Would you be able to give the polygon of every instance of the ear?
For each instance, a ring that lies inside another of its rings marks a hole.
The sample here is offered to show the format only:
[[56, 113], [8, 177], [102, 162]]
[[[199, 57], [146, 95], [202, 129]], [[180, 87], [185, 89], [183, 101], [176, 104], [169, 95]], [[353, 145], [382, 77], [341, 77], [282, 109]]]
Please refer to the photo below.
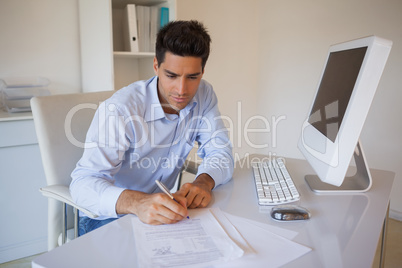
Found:
[[159, 70], [158, 66], [158, 62], [156, 57], [154, 57], [153, 63], [153, 67], [156, 77], [158, 74], [158, 68]]

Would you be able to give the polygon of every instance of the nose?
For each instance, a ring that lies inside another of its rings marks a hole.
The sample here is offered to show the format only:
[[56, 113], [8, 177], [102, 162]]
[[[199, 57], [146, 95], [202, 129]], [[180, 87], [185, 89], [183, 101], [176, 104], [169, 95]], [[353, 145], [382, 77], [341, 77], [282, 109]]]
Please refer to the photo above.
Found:
[[177, 87], [177, 94], [180, 95], [184, 95], [186, 91], [186, 80], [185, 78], [181, 78], [179, 81], [179, 83]]

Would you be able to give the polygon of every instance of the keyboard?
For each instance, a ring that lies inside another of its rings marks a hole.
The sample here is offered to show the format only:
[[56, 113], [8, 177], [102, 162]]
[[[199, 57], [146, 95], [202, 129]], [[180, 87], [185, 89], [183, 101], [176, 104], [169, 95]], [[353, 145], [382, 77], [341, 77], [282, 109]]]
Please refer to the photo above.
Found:
[[275, 158], [269, 161], [256, 162], [252, 165], [258, 200], [259, 205], [273, 205], [284, 204], [294, 202], [299, 200], [300, 196], [298, 191], [294, 184], [293, 180], [290, 175], [282, 159], [278, 158]]

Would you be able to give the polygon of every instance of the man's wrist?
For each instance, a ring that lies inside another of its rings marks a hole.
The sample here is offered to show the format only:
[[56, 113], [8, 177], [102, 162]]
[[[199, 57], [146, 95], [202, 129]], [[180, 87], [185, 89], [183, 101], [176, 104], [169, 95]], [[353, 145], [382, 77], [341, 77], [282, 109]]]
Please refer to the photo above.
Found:
[[196, 184], [202, 184], [206, 185], [207, 188], [211, 191], [215, 186], [215, 182], [211, 176], [206, 173], [202, 173], [197, 177], [193, 183]]
[[144, 194], [144, 193], [127, 189], [122, 192], [117, 201], [116, 206], [116, 213], [119, 214], [133, 214], [137, 215], [137, 211], [136, 210], [138, 201]]

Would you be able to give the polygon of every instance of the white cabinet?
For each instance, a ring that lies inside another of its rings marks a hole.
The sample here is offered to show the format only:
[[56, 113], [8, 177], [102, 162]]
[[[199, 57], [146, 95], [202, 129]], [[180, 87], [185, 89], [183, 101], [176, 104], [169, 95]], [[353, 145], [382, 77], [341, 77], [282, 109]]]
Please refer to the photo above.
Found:
[[125, 0], [79, 0], [80, 35], [82, 79], [83, 92], [102, 91], [114, 89], [116, 90], [138, 80], [142, 80], [147, 79], [154, 75], [152, 66], [154, 54], [149, 52], [133, 53], [123, 51], [122, 26], [122, 16], [125, 6], [130, 3], [141, 5], [151, 6], [155, 5], [169, 7], [169, 20], [175, 19], [176, 5], [176, 0], [133, 0], [129, 1]]
[[39, 188], [46, 185], [46, 181], [42, 165], [39, 149], [37, 142], [33, 120], [28, 118], [20, 117], [20, 119], [10, 120], [9, 116], [2, 117], [0, 113], [0, 213], [1, 217], [0, 240], [0, 263], [7, 262], [16, 259], [48, 251], [47, 250], [47, 199], [40, 194]]

